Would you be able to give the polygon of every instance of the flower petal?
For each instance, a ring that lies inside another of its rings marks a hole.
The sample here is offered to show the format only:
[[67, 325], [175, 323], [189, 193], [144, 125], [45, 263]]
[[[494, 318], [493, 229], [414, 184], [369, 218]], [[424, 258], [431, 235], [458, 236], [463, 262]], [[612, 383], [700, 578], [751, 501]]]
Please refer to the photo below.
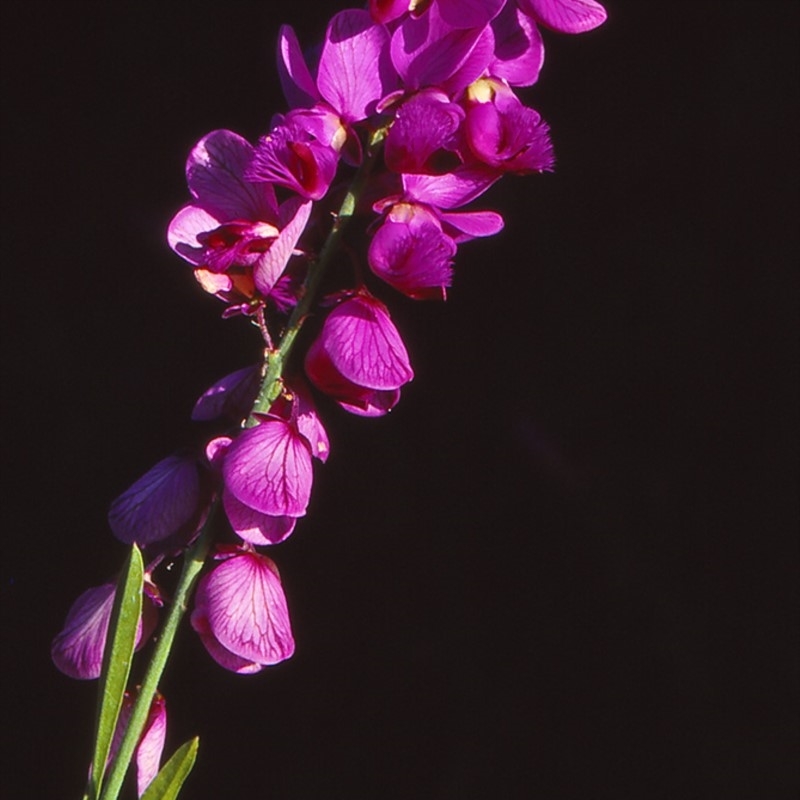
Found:
[[581, 33], [597, 27], [606, 20], [607, 14], [604, 7], [595, 0], [518, 0], [521, 9], [526, 13], [534, 17], [538, 22], [554, 31], [564, 33]]
[[297, 197], [291, 197], [283, 203], [280, 210], [281, 216], [290, 218], [269, 248], [259, 258], [253, 268], [253, 276], [256, 288], [265, 296], [269, 293], [283, 273], [306, 226], [313, 205], [311, 201], [304, 201]]
[[223, 476], [227, 487], [238, 500], [256, 511], [276, 517], [283, 516], [299, 517], [304, 515], [309, 500], [313, 476], [311, 456], [307, 443], [293, 428], [290, 424], [282, 420], [269, 418], [252, 428], [244, 430], [229, 447], [223, 462]]
[[313, 106], [319, 98], [319, 93], [304, 58], [296, 35], [292, 27], [287, 24], [280, 27], [277, 56], [277, 62], [279, 77], [283, 91], [288, 103], [292, 108]]
[[241, 420], [249, 411], [256, 398], [258, 392], [260, 373], [260, 365], [251, 365], [225, 376], [204, 392], [195, 404], [190, 418], [195, 421], [212, 421], [223, 417], [227, 417], [235, 421]]
[[245, 541], [258, 546], [266, 546], [276, 544], [287, 538], [293, 532], [296, 522], [296, 518], [287, 516], [271, 516], [258, 511], [240, 502], [229, 490], [225, 489], [222, 496], [223, 507], [230, 524], [234, 532]]
[[191, 457], [172, 455], [159, 462], [112, 502], [108, 517], [114, 535], [126, 544], [136, 543], [143, 546], [162, 540], [176, 532], [193, 517], [199, 509], [200, 497], [200, 480], [196, 461]]

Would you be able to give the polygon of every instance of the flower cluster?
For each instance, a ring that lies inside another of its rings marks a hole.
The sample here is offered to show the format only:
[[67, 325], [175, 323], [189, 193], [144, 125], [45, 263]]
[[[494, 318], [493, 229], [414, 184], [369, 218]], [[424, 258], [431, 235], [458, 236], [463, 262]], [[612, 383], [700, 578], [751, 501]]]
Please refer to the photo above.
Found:
[[[537, 82], [545, 55], [540, 28], [579, 34], [604, 22], [605, 10], [593, 0], [370, 0], [367, 8], [342, 10], [330, 20], [321, 49], [309, 57], [290, 26], [279, 29], [277, 68], [289, 109], [273, 118], [269, 131], [255, 144], [228, 130], [211, 131], [191, 150], [185, 170], [191, 199], [169, 223], [168, 245], [191, 266], [201, 287], [225, 303], [224, 317], [243, 315], [258, 326], [264, 341], [265, 363], [241, 369], [217, 381], [197, 402], [192, 417], [201, 422], [224, 420], [229, 427], [206, 443], [202, 455], [180, 452], [159, 462], [113, 502], [108, 521], [117, 539], [146, 548], [151, 570], [190, 546], [221, 506], [229, 531], [215, 533], [215, 565], [200, 581], [190, 622], [211, 656], [225, 668], [247, 674], [288, 658], [295, 649], [286, 601], [276, 564], [256, 548], [273, 546], [289, 536], [309, 505], [315, 460], [326, 461], [330, 445], [314, 403], [321, 393], [354, 415], [383, 416], [398, 403], [402, 389], [414, 376], [408, 353], [386, 304], [394, 292], [416, 300], [444, 299], [452, 283], [457, 247], [473, 238], [497, 235], [504, 223], [500, 213], [471, 205], [504, 175], [548, 172], [554, 166], [548, 123], [516, 93]], [[110, 583], [80, 596], [53, 646], [54, 662], [67, 674], [85, 678], [97, 676], [113, 590]], [[369, 272], [362, 270], [356, 247], [341, 247], [332, 259], [328, 246], [352, 216], [361, 223], [350, 240], [363, 247]], [[285, 363], [300, 327], [307, 319], [312, 330], [302, 356]], [[314, 295], [328, 262], [323, 294]], [[143, 619], [143, 639], [151, 624]]]

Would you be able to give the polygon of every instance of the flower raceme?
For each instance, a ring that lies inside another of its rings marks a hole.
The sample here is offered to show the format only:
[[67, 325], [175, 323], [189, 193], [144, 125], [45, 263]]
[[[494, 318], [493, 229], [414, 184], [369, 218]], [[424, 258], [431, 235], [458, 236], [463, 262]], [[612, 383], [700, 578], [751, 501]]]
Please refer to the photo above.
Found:
[[[342, 10], [330, 20], [317, 58], [308, 58], [291, 26], [283, 26], [278, 35], [277, 70], [288, 107], [254, 145], [230, 130], [212, 130], [191, 149], [185, 168], [190, 201], [173, 216], [167, 231], [168, 244], [191, 267], [201, 288], [224, 302], [223, 316], [244, 315], [256, 323], [263, 339], [265, 362], [238, 370], [215, 382], [196, 402], [191, 417], [202, 424], [225, 422], [207, 443], [204, 458], [181, 452], [159, 461], [112, 503], [108, 521], [117, 539], [142, 546], [156, 563], [189, 547], [220, 505], [229, 524], [216, 544], [218, 562], [200, 581], [190, 622], [213, 659], [237, 673], [255, 673], [292, 655], [294, 644], [285, 597], [275, 562], [255, 549], [277, 545], [292, 533], [310, 504], [315, 459], [325, 462], [330, 449], [311, 389], [350, 413], [371, 418], [391, 412], [414, 374], [405, 345], [386, 305], [395, 292], [417, 301], [443, 299], [454, 282], [458, 247], [474, 238], [499, 234], [505, 223], [498, 211], [472, 207], [502, 176], [549, 172], [555, 163], [549, 127], [539, 113], [521, 100], [517, 89], [538, 83], [545, 55], [543, 30], [574, 34], [593, 30], [607, 18], [597, 0], [369, 0], [367, 8]], [[53, 645], [53, 658], [60, 670], [79, 679], [98, 676], [114, 589], [107, 583], [78, 597]], [[291, 361], [287, 378], [283, 364], [303, 323], [313, 326], [305, 353]], [[328, 251], [352, 215], [362, 228], [334, 257]], [[138, 640], [144, 641], [152, 625], [153, 608], [146, 602]], [[314, 295], [323, 269], [325, 297]], [[366, 241], [365, 259], [356, 249]]]

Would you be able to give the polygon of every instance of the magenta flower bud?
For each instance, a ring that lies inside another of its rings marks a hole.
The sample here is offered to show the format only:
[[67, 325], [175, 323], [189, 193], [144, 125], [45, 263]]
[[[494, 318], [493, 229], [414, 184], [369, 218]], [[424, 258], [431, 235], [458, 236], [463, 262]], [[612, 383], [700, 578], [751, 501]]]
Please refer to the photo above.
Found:
[[[115, 584], [108, 583], [87, 590], [78, 597], [69, 610], [63, 628], [55, 637], [51, 646], [51, 656], [57, 668], [66, 675], [78, 679], [95, 679], [100, 675], [108, 628], [115, 595]], [[142, 607], [142, 616], [137, 627], [136, 642], [137, 649], [144, 643], [152, 632], [157, 622], [156, 608], [146, 595]]]
[[540, 24], [556, 32], [576, 34], [591, 30], [602, 24], [608, 16], [602, 5], [594, 0], [517, 0], [521, 10], [532, 17]]
[[117, 538], [127, 544], [136, 543], [141, 546], [146, 546], [183, 532], [195, 522], [202, 513], [204, 502], [198, 464], [192, 456], [172, 455], [159, 462], [112, 502], [108, 516], [110, 527]]
[[285, 598], [277, 568], [272, 560], [254, 552], [243, 552], [227, 559], [217, 566], [200, 581], [195, 598], [195, 608], [191, 616], [191, 624], [211, 656], [224, 668], [242, 674], [258, 672], [266, 666], [275, 664], [292, 656], [295, 647]]
[[319, 335], [308, 351], [305, 361], [306, 374], [317, 388], [333, 397], [346, 411], [365, 416], [380, 416], [391, 410], [400, 399], [400, 387], [412, 379], [413, 375], [405, 346], [384, 305], [372, 296], [361, 293], [340, 304], [330, 312]]

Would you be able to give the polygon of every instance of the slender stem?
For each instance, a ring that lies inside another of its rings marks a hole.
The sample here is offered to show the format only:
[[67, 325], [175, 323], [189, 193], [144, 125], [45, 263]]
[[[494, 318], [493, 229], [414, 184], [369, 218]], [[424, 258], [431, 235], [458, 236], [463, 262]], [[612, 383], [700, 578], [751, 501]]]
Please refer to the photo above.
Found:
[[[162, 675], [164, 671], [180, 621], [188, 608], [190, 598], [205, 562], [212, 543], [212, 522], [217, 506], [216, 502], [210, 510], [201, 534], [185, 556], [182, 570], [170, 610], [156, 646], [132, 711], [125, 734], [104, 785], [101, 800], [117, 800], [130, 762], [141, 735]], [[340, 243], [343, 232], [355, 212], [357, 202], [365, 187], [387, 132], [387, 128], [381, 128], [372, 134], [362, 163], [348, 190], [318, 259], [310, 266], [301, 297], [291, 316], [277, 348], [266, 350], [266, 367], [258, 395], [246, 423], [248, 427], [258, 424], [254, 414], [267, 412], [280, 393], [282, 373], [298, 334], [313, 304], [325, 271]]]
[[250, 428], [258, 423], [253, 414], [266, 414], [281, 391], [281, 376], [298, 334], [311, 308], [325, 272], [340, 243], [344, 230], [354, 214], [358, 200], [365, 187], [388, 129], [381, 128], [372, 134], [364, 159], [344, 198], [319, 257], [310, 265], [299, 302], [294, 308], [278, 347], [266, 352], [266, 368], [257, 398], [245, 426]]
[[142, 732], [161, 678], [166, 665], [179, 624], [188, 607], [190, 596], [208, 554], [212, 539], [212, 523], [216, 506], [216, 502], [210, 510], [201, 534], [185, 555], [182, 571], [170, 610], [156, 646], [132, 711], [124, 737], [114, 760], [101, 796], [101, 800], [117, 800], [129, 764]]

